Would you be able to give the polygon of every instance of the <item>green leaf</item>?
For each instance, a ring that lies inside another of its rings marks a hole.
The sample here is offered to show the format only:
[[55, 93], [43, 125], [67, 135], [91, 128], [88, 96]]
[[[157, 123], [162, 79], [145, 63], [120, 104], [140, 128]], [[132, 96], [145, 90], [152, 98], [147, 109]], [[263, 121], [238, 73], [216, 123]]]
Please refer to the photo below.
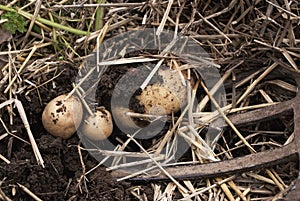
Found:
[[21, 33], [27, 32], [25, 31], [27, 30], [26, 27], [27, 23], [26, 19], [22, 16], [15, 12], [7, 12], [1, 16], [1, 19], [5, 19], [9, 20], [5, 22], [2, 26], [2, 28], [8, 31], [13, 34], [15, 34], [17, 30], [18, 31]]

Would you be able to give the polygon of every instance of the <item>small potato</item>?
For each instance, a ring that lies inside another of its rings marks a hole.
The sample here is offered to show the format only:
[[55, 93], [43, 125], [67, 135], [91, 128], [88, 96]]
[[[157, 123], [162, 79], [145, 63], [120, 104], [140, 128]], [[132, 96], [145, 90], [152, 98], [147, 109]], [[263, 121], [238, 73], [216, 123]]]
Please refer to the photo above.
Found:
[[65, 100], [68, 95], [60, 95], [49, 102], [45, 108], [42, 115], [42, 120], [44, 128], [51, 134], [54, 136], [59, 137], [66, 139], [72, 136], [75, 132], [82, 120], [83, 112], [82, 105], [80, 101], [77, 97], [71, 96]]
[[130, 117], [125, 114], [128, 112], [132, 112], [132, 111], [124, 107], [114, 107], [116, 108], [112, 108], [112, 112], [115, 123], [119, 126], [117, 127], [121, 128], [123, 131], [128, 130], [136, 130], [140, 128], [138, 125], [138, 123], [136, 122]]
[[108, 138], [112, 133], [113, 129], [113, 125], [112, 118], [110, 112], [104, 109], [98, 109], [93, 116], [89, 116], [85, 121], [83, 124], [82, 129], [82, 133], [90, 139], [93, 140], [104, 140]]

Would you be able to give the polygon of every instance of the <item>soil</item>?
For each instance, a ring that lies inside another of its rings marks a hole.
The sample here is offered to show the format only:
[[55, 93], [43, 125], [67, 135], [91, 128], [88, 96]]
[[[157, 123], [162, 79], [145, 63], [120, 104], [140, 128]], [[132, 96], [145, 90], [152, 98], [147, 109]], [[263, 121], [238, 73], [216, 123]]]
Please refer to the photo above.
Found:
[[[15, 200], [32, 200], [17, 184], [23, 185], [29, 189], [40, 198], [44, 200], [136, 200], [129, 191], [136, 185], [131, 183], [114, 181], [104, 167], [97, 168], [86, 176], [86, 179], [82, 178], [83, 173], [95, 167], [99, 163], [85, 151], [78, 152], [78, 145], [80, 141], [75, 133], [70, 139], [64, 140], [52, 136], [42, 127], [41, 117], [43, 109], [48, 102], [55, 97], [61, 94], [68, 93], [71, 89], [71, 84], [74, 80], [77, 72], [70, 65], [62, 66], [63, 72], [55, 81], [56, 87], [54, 91], [51, 83], [47, 84], [39, 89], [39, 95], [36, 90], [29, 93], [30, 100], [24, 96], [20, 97], [26, 112], [33, 133], [42, 156], [45, 162], [45, 169], [37, 164], [31, 145], [12, 137], [7, 137], [0, 142], [0, 153], [12, 162], [8, 165], [2, 160], [0, 160], [0, 178], [5, 178], [0, 184], [3, 191], [7, 196]], [[18, 115], [13, 115], [13, 125], [7, 125], [9, 130], [16, 131], [13, 133], [27, 141], [29, 141], [26, 131]], [[7, 110], [3, 108], [1, 117], [4, 122], [9, 122], [9, 116]], [[7, 133], [1, 124], [0, 133], [2, 134]], [[147, 197], [151, 197], [151, 191], [149, 189]], [[45, 80], [54, 75], [48, 74]], [[83, 165], [80, 160], [80, 155], [82, 155]], [[15, 189], [16, 195], [12, 194]]]

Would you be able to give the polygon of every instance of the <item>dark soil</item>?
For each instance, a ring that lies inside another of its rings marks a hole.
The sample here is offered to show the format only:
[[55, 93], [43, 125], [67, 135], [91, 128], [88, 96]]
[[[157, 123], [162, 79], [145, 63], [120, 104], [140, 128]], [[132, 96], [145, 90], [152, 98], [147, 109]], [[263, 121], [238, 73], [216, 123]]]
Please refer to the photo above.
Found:
[[[30, 144], [27, 144], [13, 137], [7, 137], [0, 142], [0, 153], [9, 159], [11, 163], [7, 165], [4, 161], [0, 160], [0, 178], [6, 178], [0, 183], [2, 189], [7, 196], [15, 200], [33, 200], [17, 186], [19, 184], [29, 188], [34, 194], [44, 200], [136, 200], [131, 194], [130, 189], [135, 185], [125, 182], [118, 182], [114, 181], [104, 167], [99, 167], [86, 176], [86, 180], [82, 178], [84, 170], [83, 165], [80, 160], [80, 154], [78, 151], [79, 138], [75, 133], [70, 139], [64, 140], [52, 136], [45, 131], [42, 125], [41, 118], [43, 109], [48, 102], [55, 97], [61, 94], [68, 93], [71, 89], [71, 84], [76, 75], [76, 71], [69, 65], [61, 67], [64, 69], [62, 75], [55, 79], [56, 88], [52, 90], [52, 84], [50, 83], [40, 88], [39, 93], [41, 96], [42, 104], [40, 101], [36, 90], [30, 93], [30, 100], [25, 97], [21, 97], [31, 128], [45, 163], [45, 169], [38, 165], [35, 158]], [[11, 130], [17, 131], [14, 134], [28, 141], [29, 141], [26, 131], [18, 115], [15, 115], [13, 119], [13, 125], [6, 125]], [[91, 157], [87, 151], [81, 151], [85, 170], [86, 172], [96, 166], [99, 162]], [[9, 116], [7, 110], [3, 108], [1, 117], [5, 122], [9, 122]], [[0, 133], [2, 134], [7, 133], [1, 124]], [[14, 188], [17, 189], [15, 195], [11, 194]], [[45, 79], [49, 78], [54, 75], [49, 74]], [[151, 197], [150, 193], [147, 197]]]

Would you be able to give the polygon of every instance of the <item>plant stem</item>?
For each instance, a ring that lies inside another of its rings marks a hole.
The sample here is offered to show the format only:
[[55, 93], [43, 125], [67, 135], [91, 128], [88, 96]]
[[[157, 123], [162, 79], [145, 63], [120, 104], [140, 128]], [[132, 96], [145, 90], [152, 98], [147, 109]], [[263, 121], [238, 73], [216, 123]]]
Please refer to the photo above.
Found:
[[[55, 22], [50, 21], [44, 18], [38, 17], [37, 16], [36, 21], [37, 21], [43, 24], [56, 28], [73, 33], [79, 35], [87, 35], [88, 33], [88, 32], [81, 30], [80, 30], [70, 27], [65, 26]], [[27, 18], [32, 19], [33, 15], [27, 12], [20, 10], [16, 10], [3, 5], [0, 5], [0, 10], [4, 10], [10, 12], [14, 12], [18, 13], [23, 16]]]
[[[98, 7], [96, 11], [96, 17], [95, 26], [95, 30], [100, 30], [103, 26], [104, 9], [103, 7], [102, 7]], [[106, 0], [97, 0], [97, 3], [105, 4], [106, 2]]]

